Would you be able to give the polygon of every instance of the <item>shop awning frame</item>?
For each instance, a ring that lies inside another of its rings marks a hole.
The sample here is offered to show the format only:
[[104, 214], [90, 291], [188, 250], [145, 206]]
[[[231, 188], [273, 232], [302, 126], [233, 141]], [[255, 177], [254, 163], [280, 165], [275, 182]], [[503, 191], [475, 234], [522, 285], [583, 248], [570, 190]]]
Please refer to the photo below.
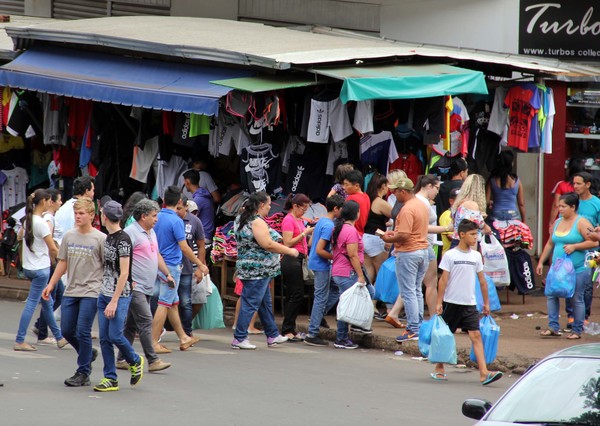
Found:
[[213, 80], [251, 76], [254, 72], [247, 70], [240, 70], [143, 59], [50, 46], [36, 46], [22, 54], [10, 63], [0, 67], [0, 85], [89, 100], [161, 110], [212, 115], [218, 115], [219, 99], [232, 89], [209, 82]]
[[330, 68], [315, 68], [311, 70], [318, 74], [343, 80], [340, 96], [342, 102], [378, 99], [412, 99], [469, 93], [476, 94], [488, 94], [484, 73], [443, 64], [403, 64], [401, 65], [364, 66]]
[[314, 75], [258, 75], [260, 76], [233, 78], [235, 79], [213, 80], [211, 83], [228, 87], [232, 89], [255, 93], [280, 90], [285, 89], [305, 87], [313, 86], [327, 83], [332, 81], [331, 79], [322, 77], [318, 78]]

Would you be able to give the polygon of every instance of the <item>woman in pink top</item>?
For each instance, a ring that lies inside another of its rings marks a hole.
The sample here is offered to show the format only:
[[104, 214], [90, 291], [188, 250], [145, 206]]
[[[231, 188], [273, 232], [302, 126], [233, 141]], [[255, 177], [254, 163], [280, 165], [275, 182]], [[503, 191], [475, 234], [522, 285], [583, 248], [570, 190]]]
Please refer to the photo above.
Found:
[[[333, 250], [332, 281], [332, 292], [337, 291], [338, 298], [345, 291], [351, 287], [357, 282], [366, 285], [366, 281], [361, 266], [364, 261], [364, 247], [361, 236], [354, 226], [359, 217], [360, 212], [360, 208], [357, 202], [350, 200], [345, 203], [341, 209], [340, 216], [335, 222], [331, 243]], [[354, 349], [359, 346], [355, 344], [349, 339], [348, 323], [338, 320], [335, 347], [343, 349]]]
[[304, 335], [296, 330], [296, 322], [304, 297], [304, 289], [305, 283], [303, 278], [302, 265], [303, 260], [308, 256], [308, 236], [312, 234], [314, 228], [305, 226], [303, 216], [310, 204], [310, 200], [305, 194], [289, 194], [283, 209], [289, 212], [282, 221], [282, 232], [283, 244], [298, 251], [298, 257], [284, 255], [281, 264], [282, 280], [286, 294], [284, 309], [284, 317], [281, 334], [287, 337], [292, 342], [298, 342], [304, 340]]

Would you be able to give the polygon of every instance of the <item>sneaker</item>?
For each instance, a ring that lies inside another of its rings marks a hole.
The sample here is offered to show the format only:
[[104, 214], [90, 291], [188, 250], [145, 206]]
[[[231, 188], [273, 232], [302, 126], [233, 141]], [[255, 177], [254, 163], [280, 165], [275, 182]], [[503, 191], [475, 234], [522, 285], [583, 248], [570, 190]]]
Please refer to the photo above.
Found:
[[70, 343], [66, 340], [67, 339], [63, 337], [63, 338], [56, 342], [58, 348], [61, 349], [68, 345]]
[[116, 363], [116, 368], [120, 370], [128, 370], [129, 368], [129, 364], [124, 360], [118, 360]]
[[113, 379], [103, 378], [99, 384], [94, 387], [94, 391], [101, 392], [118, 391], [119, 389], [118, 381]]
[[164, 370], [170, 367], [172, 363], [165, 362], [159, 359], [157, 359], [157, 360], [149, 364], [148, 369], [149, 372], [156, 372]]
[[140, 356], [140, 358], [138, 362], [133, 365], [130, 365], [129, 369], [131, 373], [130, 384], [132, 386], [136, 386], [143, 377], [144, 368], [144, 357]]
[[360, 334], [369, 335], [373, 333], [372, 329], [367, 329], [353, 325], [350, 326], [350, 331]]
[[310, 346], [313, 346], [324, 347], [328, 346], [328, 342], [322, 339], [318, 336], [308, 336], [304, 339], [304, 343]]
[[383, 314], [379, 312], [375, 312], [374, 315], [374, 319], [377, 321], [385, 321], [386, 316], [387, 318], [387, 313], [383, 313]]
[[249, 339], [246, 339], [242, 341], [238, 341], [237, 339], [233, 339], [232, 343], [231, 344], [232, 349], [252, 350], [256, 349], [256, 346], [250, 343]]
[[267, 340], [268, 347], [274, 347], [278, 345], [279, 344], [284, 343], [288, 341], [288, 338], [281, 335], [276, 336], [278, 337], [271, 338], [273, 337], [268, 337]]
[[57, 342], [55, 338], [51, 337], [48, 337], [44, 339], [38, 339], [37, 342], [38, 345], [53, 345], [57, 344]]
[[85, 374], [80, 372], [76, 372], [73, 376], [69, 378], [64, 381], [64, 384], [69, 387], [73, 387], [90, 386], [90, 381], [89, 376]]
[[412, 332], [407, 330], [401, 335], [396, 338], [396, 342], [401, 342], [413, 340], [418, 340], [419, 338], [418, 332]]
[[343, 341], [336, 340], [334, 344], [335, 348], [346, 349], [355, 349], [359, 347], [357, 344], [353, 343], [350, 339], [347, 339]]

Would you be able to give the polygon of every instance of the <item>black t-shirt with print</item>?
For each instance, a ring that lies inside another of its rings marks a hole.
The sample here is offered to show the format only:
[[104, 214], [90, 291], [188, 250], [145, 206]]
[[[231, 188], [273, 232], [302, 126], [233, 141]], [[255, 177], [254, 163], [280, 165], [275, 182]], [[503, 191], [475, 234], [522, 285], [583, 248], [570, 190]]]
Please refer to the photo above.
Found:
[[129, 272], [126, 284], [120, 297], [126, 297], [130, 295], [132, 290], [131, 267], [132, 243], [129, 235], [122, 230], [116, 232], [108, 235], [105, 242], [104, 253], [104, 272], [101, 290], [101, 294], [111, 298], [115, 291], [120, 273], [121, 273], [120, 262], [120, 257], [129, 257], [130, 261], [129, 268]]

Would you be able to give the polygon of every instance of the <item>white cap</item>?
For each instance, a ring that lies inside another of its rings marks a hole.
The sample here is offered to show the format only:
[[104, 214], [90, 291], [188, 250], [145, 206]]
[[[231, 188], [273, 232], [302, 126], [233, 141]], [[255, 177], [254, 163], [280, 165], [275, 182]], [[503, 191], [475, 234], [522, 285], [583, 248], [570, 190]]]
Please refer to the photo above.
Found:
[[189, 212], [199, 211], [197, 204], [192, 200], [188, 200], [187, 203], [187, 207]]

